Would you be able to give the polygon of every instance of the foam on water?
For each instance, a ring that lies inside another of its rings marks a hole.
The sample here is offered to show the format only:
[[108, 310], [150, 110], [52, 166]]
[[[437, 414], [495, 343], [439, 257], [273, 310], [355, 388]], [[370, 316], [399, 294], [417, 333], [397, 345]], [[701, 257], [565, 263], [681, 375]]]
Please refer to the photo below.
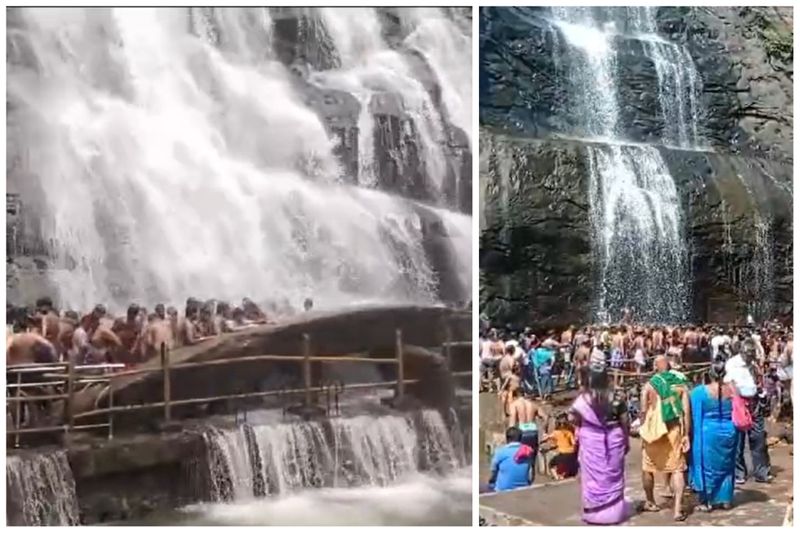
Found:
[[417, 473], [396, 484], [380, 487], [327, 488], [303, 491], [279, 498], [222, 504], [203, 504], [191, 506], [180, 515], [163, 519], [160, 523], [187, 525], [245, 525], [254, 526], [277, 525], [331, 525], [346, 526], [367, 525], [378, 526], [401, 525], [405, 526], [424, 525], [471, 525], [471, 468], [462, 468], [443, 477]]

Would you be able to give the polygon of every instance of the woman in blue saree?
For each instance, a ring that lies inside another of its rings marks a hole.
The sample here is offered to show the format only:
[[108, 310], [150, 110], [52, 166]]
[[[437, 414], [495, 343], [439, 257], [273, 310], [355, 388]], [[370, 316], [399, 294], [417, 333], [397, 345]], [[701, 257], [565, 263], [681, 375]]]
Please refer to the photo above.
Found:
[[692, 487], [697, 494], [703, 510], [710, 511], [714, 508], [730, 508], [733, 502], [737, 431], [732, 420], [732, 387], [722, 382], [725, 371], [723, 362], [715, 362], [710, 371], [710, 383], [693, 388], [690, 397], [691, 403], [693, 435], [691, 449], [690, 482]]

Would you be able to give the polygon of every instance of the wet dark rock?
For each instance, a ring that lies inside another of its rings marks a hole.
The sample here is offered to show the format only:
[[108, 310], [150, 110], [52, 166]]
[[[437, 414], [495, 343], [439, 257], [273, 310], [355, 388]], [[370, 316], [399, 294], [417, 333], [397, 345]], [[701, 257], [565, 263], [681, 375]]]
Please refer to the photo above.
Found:
[[[792, 65], [770, 58], [770, 51], [791, 34], [791, 8], [708, 8], [664, 7], [657, 10], [657, 23], [663, 37], [685, 46], [695, 65], [702, 87], [699, 97], [698, 131], [714, 149], [753, 154], [792, 161]], [[563, 55], [564, 44], [548, 17], [547, 7], [485, 8], [481, 10], [480, 101], [481, 123], [499, 130], [531, 137], [543, 137], [555, 135], [583, 136], [578, 127], [580, 117], [572, 115], [557, 61]], [[643, 42], [631, 36], [623, 35], [614, 38], [620, 53], [616, 72], [620, 113], [621, 137], [635, 142], [657, 142], [665, 126], [658, 106], [657, 75], [654, 63], [645, 52]], [[753, 20], [762, 20], [766, 29], [752, 30]]]
[[324, 70], [336, 68], [341, 64], [330, 36], [315, 12], [308, 8], [277, 7], [270, 10], [273, 21], [273, 47], [276, 55], [285, 65], [303, 68], [309, 67], [315, 70]]
[[[590, 214], [587, 195], [589, 174], [586, 164], [586, 143], [578, 141], [520, 139], [481, 130], [481, 243], [480, 247], [481, 299], [484, 311], [501, 323], [566, 325], [591, 321], [597, 269], [593, 256]], [[692, 274], [691, 315], [696, 320], [728, 322], [740, 319], [746, 312], [745, 304], [755, 298], [754, 262], [760, 245], [755, 223], [757, 216], [767, 226], [774, 268], [773, 313], [784, 318], [792, 315], [792, 167], [786, 163], [736, 155], [663, 148], [659, 150], [676, 182], [688, 225]]]
[[[728, 321], [743, 318], [747, 302], [780, 317], [792, 316], [792, 81], [791, 52], [785, 45], [791, 33], [791, 8], [713, 8], [661, 7], [656, 15], [660, 36], [685, 47], [694, 62], [699, 79], [697, 131], [710, 151], [681, 150], [664, 146], [665, 121], [659, 108], [657, 71], [644, 43], [626, 31], [626, 23], [611, 10], [606, 14], [621, 30], [614, 43], [620, 54], [615, 70], [619, 107], [619, 138], [657, 145], [677, 185], [686, 222], [692, 276], [691, 319]], [[481, 303], [486, 313], [500, 322], [551, 324], [581, 323], [591, 320], [598, 266], [594, 260], [588, 200], [589, 179], [584, 142], [556, 139], [588, 137], [580, 125], [585, 123], [575, 112], [563, 74], [567, 69], [563, 39], [550, 21], [547, 7], [481, 8], [480, 45], [481, 197]]]

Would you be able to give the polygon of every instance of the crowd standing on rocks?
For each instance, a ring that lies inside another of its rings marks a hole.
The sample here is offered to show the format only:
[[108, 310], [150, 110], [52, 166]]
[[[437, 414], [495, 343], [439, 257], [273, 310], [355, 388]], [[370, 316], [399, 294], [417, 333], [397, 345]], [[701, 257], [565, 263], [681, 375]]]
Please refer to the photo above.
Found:
[[[152, 311], [136, 304], [130, 304], [124, 317], [114, 317], [101, 304], [82, 316], [74, 310], [58, 311], [49, 298], [40, 298], [33, 309], [7, 304], [7, 365], [30, 363], [45, 363], [69, 361], [79, 365], [87, 365], [108, 363], [134, 366], [159, 355], [162, 345], [168, 350], [198, 343], [209, 338], [261, 324], [270, 324], [296, 313], [288, 301], [271, 305], [268, 314], [250, 299], [244, 298], [239, 306], [216, 300], [202, 301], [188, 297], [182, 317], [175, 307], [157, 304]], [[306, 312], [313, 308], [313, 301], [308, 297], [302, 306]]]
[[[756, 325], [750, 317], [743, 325], [664, 326], [634, 324], [629, 310], [624, 310], [619, 324], [567, 328], [559, 334], [553, 330], [540, 337], [527, 327], [520, 333], [482, 323], [480, 357], [482, 389], [496, 391], [507, 423], [506, 443], [494, 452], [489, 483], [483, 490], [502, 491], [533, 484], [537, 453], [550, 442], [557, 452], [549, 464], [553, 479], [575, 476], [580, 469], [584, 522], [592, 524], [614, 524], [624, 522], [635, 510], [625, 499], [625, 457], [630, 449], [630, 435], [638, 435], [642, 443], [642, 482], [646, 500], [636, 509], [641, 512], [660, 511], [654, 496], [655, 476], [666, 476], [674, 502], [673, 517], [680, 522], [687, 518], [683, 495], [686, 486], [695, 492], [702, 511], [732, 507], [734, 486], [748, 482], [770, 483], [772, 479], [764, 420], [787, 416], [791, 420], [791, 393], [793, 337], [791, 327], [774, 321]], [[549, 421], [544, 407], [556, 392], [578, 391], [570, 407], [557, 417], [556, 431], [540, 438], [540, 428]], [[745, 461], [745, 446], [751, 450], [750, 472]]]

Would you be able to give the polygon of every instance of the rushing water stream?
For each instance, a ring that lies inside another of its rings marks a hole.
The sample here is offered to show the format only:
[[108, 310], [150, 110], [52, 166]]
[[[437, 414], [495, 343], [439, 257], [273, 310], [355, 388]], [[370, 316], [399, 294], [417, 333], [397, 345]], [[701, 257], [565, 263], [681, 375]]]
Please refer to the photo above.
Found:
[[[133, 300], [150, 305], [160, 301], [178, 304], [189, 296], [300, 302], [311, 294], [319, 306], [328, 308], [355, 301], [439, 301], [437, 265], [426, 243], [442, 239], [457, 279], [452, 299], [466, 300], [470, 294], [471, 218], [453, 198], [462, 186], [453, 138], [460, 137], [461, 150], [471, 150], [470, 24], [461, 10], [399, 9], [394, 23], [374, 9], [198, 8], [163, 9], [23, 9], [8, 12], [8, 113], [9, 191], [19, 195], [29, 223], [23, 233], [40, 244], [48, 266], [47, 280], [62, 307], [86, 309], [101, 301], [119, 309]], [[297, 35], [287, 45], [286, 29], [296, 22]]]

